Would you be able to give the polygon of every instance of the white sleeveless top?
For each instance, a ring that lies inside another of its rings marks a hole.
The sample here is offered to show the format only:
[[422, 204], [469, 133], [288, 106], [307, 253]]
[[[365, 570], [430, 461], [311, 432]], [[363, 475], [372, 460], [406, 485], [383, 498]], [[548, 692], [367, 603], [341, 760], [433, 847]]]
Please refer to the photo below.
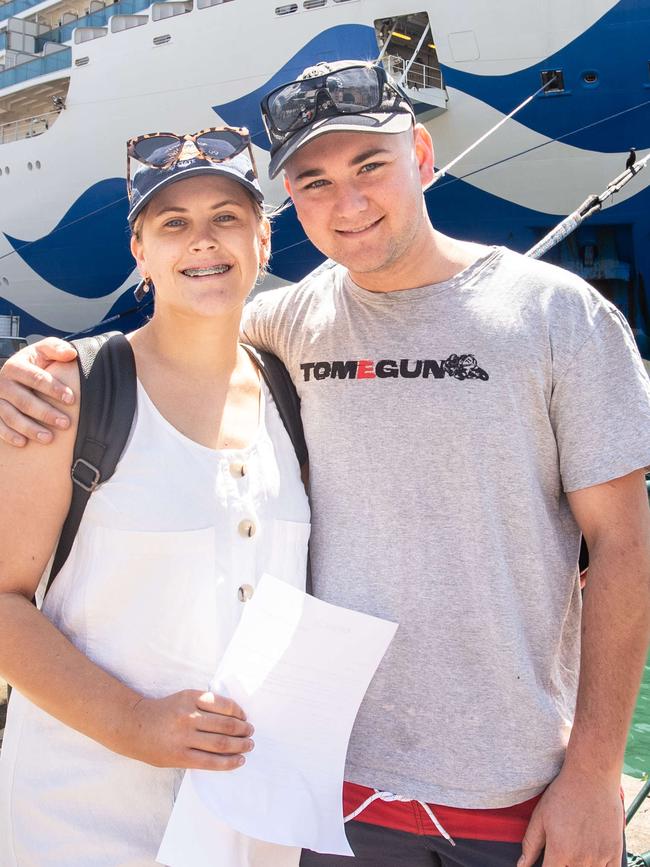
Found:
[[[54, 582], [44, 604], [44, 612], [63, 633], [92, 660], [144, 695], [158, 698], [183, 689], [206, 689], [244, 608], [264, 571], [304, 589], [310, 514], [295, 453], [267, 387], [262, 385], [257, 439], [248, 448], [216, 451], [191, 441], [165, 420], [138, 382], [138, 408], [129, 442], [113, 477], [91, 496], [69, 559]], [[0, 866], [5, 867], [152, 867], [182, 776], [182, 770], [156, 768], [116, 754], [51, 717], [14, 690], [11, 698], [0, 764]], [[300, 851], [254, 841], [221, 826], [215, 838], [214, 858], [219, 867], [294, 867]]]

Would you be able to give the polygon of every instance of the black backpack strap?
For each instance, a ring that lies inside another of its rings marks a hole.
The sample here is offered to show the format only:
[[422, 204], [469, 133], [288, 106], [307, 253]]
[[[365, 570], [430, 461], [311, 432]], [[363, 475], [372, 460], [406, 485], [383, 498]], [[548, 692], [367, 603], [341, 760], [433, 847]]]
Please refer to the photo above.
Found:
[[135, 360], [128, 340], [118, 331], [71, 341], [78, 352], [77, 362], [80, 374], [80, 412], [71, 473], [73, 483], [71, 504], [64, 523], [45, 592], [67, 560], [86, 506], [90, 496], [97, 486], [111, 477], [128, 440], [137, 403], [137, 386]]
[[275, 401], [279, 414], [293, 445], [300, 466], [307, 464], [308, 454], [300, 412], [300, 400], [292, 380], [284, 364], [273, 354], [243, 345], [257, 365]]

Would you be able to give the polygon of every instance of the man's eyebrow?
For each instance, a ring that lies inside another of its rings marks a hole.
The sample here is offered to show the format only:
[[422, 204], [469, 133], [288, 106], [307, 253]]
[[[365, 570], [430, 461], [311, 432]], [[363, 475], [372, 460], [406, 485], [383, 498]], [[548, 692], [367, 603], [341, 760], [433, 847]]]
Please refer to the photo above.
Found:
[[[376, 147], [367, 150], [357, 155], [350, 160], [349, 165], [354, 166], [358, 165], [375, 156], [382, 154], [390, 154], [390, 150], [387, 148]], [[304, 171], [296, 176], [295, 182], [314, 177], [318, 177], [326, 174], [325, 168], [312, 168]]]
[[[188, 209], [178, 206], [170, 205], [159, 210], [155, 211], [155, 215], [158, 216], [168, 213], [179, 213], [183, 214], [188, 213]], [[226, 199], [211, 206], [210, 210], [217, 210], [222, 207], [232, 205], [241, 207], [241, 203], [233, 199]]]

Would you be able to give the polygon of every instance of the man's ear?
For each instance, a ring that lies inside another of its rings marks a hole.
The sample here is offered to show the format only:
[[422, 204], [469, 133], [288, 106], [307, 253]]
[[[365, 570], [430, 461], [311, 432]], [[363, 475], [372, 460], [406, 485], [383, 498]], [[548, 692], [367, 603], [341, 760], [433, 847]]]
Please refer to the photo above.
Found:
[[292, 199], [292, 195], [290, 182], [286, 173], [284, 173], [283, 179], [286, 192]]
[[435, 169], [435, 157], [433, 144], [431, 136], [429, 132], [423, 125], [418, 123], [414, 127], [413, 131], [415, 152], [418, 164], [421, 181], [423, 189], [427, 189], [431, 184], [433, 180]]

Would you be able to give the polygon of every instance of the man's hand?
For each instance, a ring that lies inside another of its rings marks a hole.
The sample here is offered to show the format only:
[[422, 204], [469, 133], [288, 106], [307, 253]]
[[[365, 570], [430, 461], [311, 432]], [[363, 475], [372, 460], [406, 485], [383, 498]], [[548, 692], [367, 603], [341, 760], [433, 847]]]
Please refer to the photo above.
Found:
[[52, 441], [53, 433], [49, 428], [67, 429], [70, 422], [68, 417], [49, 403], [48, 399], [70, 404], [74, 403], [75, 395], [67, 386], [50, 375], [46, 369], [54, 362], [68, 362], [76, 359], [76, 350], [69, 344], [57, 338], [45, 338], [21, 350], [8, 360], [0, 371], [0, 439], [11, 445], [22, 447], [30, 440], [46, 444]]
[[523, 854], [516, 867], [531, 867], [544, 849], [543, 867], [620, 867], [622, 860], [624, 813], [620, 792], [620, 779], [599, 780], [597, 775], [578, 774], [565, 767], [549, 786], [532, 814], [522, 845]]
[[255, 729], [247, 722], [243, 710], [232, 700], [214, 694], [191, 690], [186, 690], [160, 699], [143, 698], [134, 705], [131, 722], [120, 734], [119, 752], [157, 767], [188, 768], [225, 771], [235, 769], [244, 763], [244, 754], [253, 749], [254, 744], [250, 737]]

